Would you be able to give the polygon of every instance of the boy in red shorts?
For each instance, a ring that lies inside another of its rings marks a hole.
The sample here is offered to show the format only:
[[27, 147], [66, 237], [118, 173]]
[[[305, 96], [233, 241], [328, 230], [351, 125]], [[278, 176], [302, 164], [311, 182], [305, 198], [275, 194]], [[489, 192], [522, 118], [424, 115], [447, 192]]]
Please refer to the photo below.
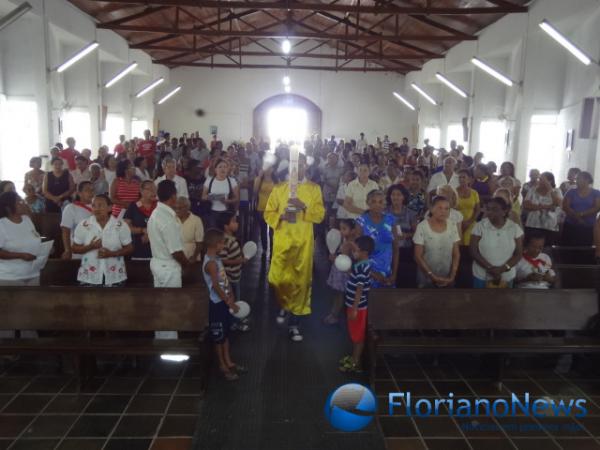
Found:
[[350, 338], [353, 344], [353, 354], [341, 359], [339, 369], [343, 372], [362, 372], [361, 359], [364, 348], [364, 344], [367, 325], [367, 318], [368, 294], [371, 284], [371, 267], [369, 261], [369, 256], [373, 251], [375, 245], [373, 239], [367, 236], [362, 236], [356, 239], [353, 255], [355, 261], [345, 287], [345, 302], [347, 318], [347, 325]]

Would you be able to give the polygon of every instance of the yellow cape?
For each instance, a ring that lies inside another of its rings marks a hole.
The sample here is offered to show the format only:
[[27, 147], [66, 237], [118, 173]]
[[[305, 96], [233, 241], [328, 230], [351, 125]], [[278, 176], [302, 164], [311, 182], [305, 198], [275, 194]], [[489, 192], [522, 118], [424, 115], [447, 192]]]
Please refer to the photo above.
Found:
[[296, 315], [306, 315], [311, 313], [311, 289], [314, 245], [313, 230], [313, 225], [323, 221], [325, 213], [321, 190], [317, 184], [310, 182], [304, 182], [298, 185], [297, 196], [306, 206], [306, 211], [296, 213], [296, 224], [280, 220], [280, 216], [284, 214], [288, 205], [289, 193], [289, 184], [285, 182], [275, 186], [269, 197], [264, 213], [264, 219], [269, 226], [274, 229], [273, 250], [268, 279], [276, 294], [278, 300], [282, 308]]

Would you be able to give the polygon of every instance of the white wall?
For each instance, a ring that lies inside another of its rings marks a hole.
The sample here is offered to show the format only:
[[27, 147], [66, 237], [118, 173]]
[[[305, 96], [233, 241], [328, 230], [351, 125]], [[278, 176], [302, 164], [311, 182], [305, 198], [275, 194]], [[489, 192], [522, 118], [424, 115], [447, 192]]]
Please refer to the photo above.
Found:
[[[129, 49], [126, 41], [114, 32], [96, 29], [94, 20], [65, 0], [28, 0], [33, 9], [17, 21], [0, 32], [0, 93], [9, 98], [33, 98], [38, 104], [39, 144], [25, 150], [31, 155], [47, 155], [51, 145], [59, 140], [58, 121], [69, 108], [83, 108], [90, 112], [92, 150], [94, 154], [100, 145], [100, 106], [108, 106], [108, 113], [118, 113], [124, 115], [126, 134], [130, 135], [131, 118], [145, 119], [152, 126], [154, 119], [154, 101], [170, 89], [168, 70], [164, 66], [153, 65], [150, 56], [140, 51]], [[99, 42], [100, 48], [61, 74], [53, 70], [75, 52], [94, 40]], [[139, 66], [133, 73], [108, 90], [102, 88], [105, 82], [132, 61], [138, 62]], [[158, 77], [165, 77], [163, 85], [141, 99], [135, 99], [135, 93]], [[0, 16], [5, 15], [22, 2], [15, 0], [0, 0]]]
[[[596, 64], [586, 67], [546, 35], [537, 25], [546, 18], [597, 61], [600, 54], [600, 3], [596, 0], [538, 0], [532, 3], [529, 14], [510, 14], [483, 30], [477, 42], [464, 42], [450, 49], [445, 58], [428, 62], [421, 71], [408, 73], [404, 91], [409, 98], [420, 105], [419, 118], [420, 140], [425, 126], [439, 125], [442, 132], [442, 143], [446, 142], [445, 134], [447, 123], [460, 122], [463, 117], [469, 117], [472, 122], [470, 147], [472, 153], [479, 151], [485, 152], [485, 148], [479, 148], [479, 125], [483, 120], [503, 117], [510, 132], [510, 140], [504, 159], [516, 162], [519, 177], [524, 178], [528, 154], [530, 123], [532, 114], [548, 113], [559, 114], [559, 134], [563, 142], [567, 129], [574, 128], [578, 135], [582, 102], [585, 97], [600, 96], [600, 70]], [[577, 166], [594, 173], [596, 178], [600, 177], [600, 159], [597, 139], [577, 139], [573, 151], [569, 156], [560, 142], [560, 155], [550, 155], [555, 161], [555, 175], [562, 180], [569, 167]], [[521, 83], [512, 88], [506, 87], [469, 63], [472, 56], [480, 57]], [[435, 77], [436, 70], [444, 73], [464, 89], [473, 93], [472, 99], [464, 100], [439, 83]], [[423, 101], [409, 86], [414, 80], [443, 103], [436, 108]]]
[[[202, 136], [208, 136], [211, 124], [218, 126], [220, 138], [225, 142], [240, 139], [248, 140], [253, 134], [252, 112], [258, 104], [271, 96], [283, 93], [282, 79], [285, 74], [282, 70], [276, 69], [257, 70], [253, 69], [243, 70], [199, 68], [182, 68], [172, 69], [170, 76], [172, 85], [182, 85], [182, 90], [176, 97], [162, 105], [157, 106], [157, 114], [160, 121], [160, 128], [176, 134], [198, 130]], [[377, 136], [389, 135], [392, 140], [412, 135], [412, 127], [417, 123], [417, 114], [407, 110], [393, 97], [392, 92], [402, 88], [405, 77], [395, 74], [293, 70], [289, 73], [293, 93], [303, 96], [317, 104], [322, 109], [322, 135], [327, 136], [334, 134], [340, 138], [357, 139], [361, 131], [365, 132], [368, 141], [373, 142]], [[205, 117], [199, 118], [193, 112], [200, 108], [205, 111]]]

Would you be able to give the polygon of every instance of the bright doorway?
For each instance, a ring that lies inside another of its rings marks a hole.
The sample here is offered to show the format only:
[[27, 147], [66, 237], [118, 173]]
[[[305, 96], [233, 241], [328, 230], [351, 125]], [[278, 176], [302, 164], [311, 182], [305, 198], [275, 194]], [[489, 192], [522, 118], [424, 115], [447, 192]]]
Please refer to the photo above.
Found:
[[25, 173], [29, 170], [29, 161], [31, 157], [39, 155], [38, 122], [36, 101], [9, 99], [0, 95], [0, 179], [13, 181], [19, 194], [23, 186]]
[[447, 126], [447, 137], [446, 135], [447, 147], [448, 151], [451, 147], [450, 144], [454, 139], [458, 146], [463, 146], [464, 150], [463, 154], [468, 154], [468, 142], [464, 142], [464, 131], [462, 123], [454, 123]]
[[562, 168], [561, 159], [558, 146], [559, 142], [558, 125], [558, 116], [553, 114], [543, 115], [533, 115], [530, 124], [530, 130], [527, 160], [527, 174], [532, 169], [537, 169], [542, 172], [549, 171], [558, 176]]
[[76, 142], [76, 149], [81, 150], [86, 148], [92, 150], [91, 133], [91, 121], [89, 112], [85, 110], [69, 110], [64, 113], [62, 119], [62, 126], [61, 141], [66, 147], [66, 139], [70, 137], [74, 138]]
[[301, 108], [287, 107], [276, 107], [269, 110], [267, 114], [267, 128], [272, 148], [280, 142], [282, 143], [302, 145], [305, 139], [307, 139], [309, 133], [308, 128], [308, 116], [307, 111]]
[[434, 147], [436, 149], [440, 149], [441, 140], [440, 135], [441, 135], [439, 127], [425, 127], [424, 131], [424, 135], [423, 139], [429, 139], [429, 145]]
[[480, 127], [479, 151], [484, 154], [483, 162], [487, 163], [491, 161], [495, 162], [499, 167], [506, 158], [506, 127], [504, 121], [492, 120], [487, 121], [482, 121]]
[[106, 129], [102, 133], [102, 145], [108, 146], [111, 151], [119, 142], [119, 136], [125, 134], [125, 127], [124, 120], [122, 116], [117, 114], [108, 114], [106, 120]]
[[145, 120], [139, 120], [135, 119], [131, 121], [132, 133], [132, 138], [138, 137], [136, 138], [144, 139], [144, 131], [148, 129], [148, 122]]

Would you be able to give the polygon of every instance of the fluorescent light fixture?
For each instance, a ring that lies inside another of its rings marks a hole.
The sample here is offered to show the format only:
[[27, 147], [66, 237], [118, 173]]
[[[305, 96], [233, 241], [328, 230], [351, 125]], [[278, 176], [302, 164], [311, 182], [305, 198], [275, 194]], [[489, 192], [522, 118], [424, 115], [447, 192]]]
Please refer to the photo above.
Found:
[[481, 60], [475, 57], [470, 60], [473, 64], [489, 74], [506, 85], [510, 87], [514, 85], [513, 81], [489, 65]]
[[136, 94], [136, 98], [140, 98], [141, 97], [159, 85], [163, 82], [164, 82], [164, 78], [161, 77], [146, 87]]
[[284, 89], [286, 93], [290, 93], [291, 91], [291, 87], [290, 85], [286, 85], [285, 84]]
[[284, 86], [286, 86], [290, 85], [291, 81], [289, 75], [288, 77], [287, 75], [283, 77], [283, 82]]
[[99, 42], [93, 42], [80, 50], [74, 55], [56, 69], [59, 74], [74, 64], [93, 51], [99, 46]]
[[188, 355], [180, 354], [163, 354], [160, 356], [161, 360], [165, 361], [176, 362], [183, 362], [189, 360], [189, 356]]
[[134, 62], [121, 71], [105, 84], [104, 88], [109, 88], [115, 84], [129, 73], [135, 69], [138, 65], [136, 62]]
[[403, 103], [410, 109], [414, 111], [417, 109], [413, 106], [413, 105], [400, 95], [398, 93], [394, 92], [393, 91], [393, 95]]
[[459, 95], [464, 98], [468, 98], [468, 94], [456, 85], [443, 75], [441, 73], [437, 72], [435, 77]]
[[164, 103], [165, 102], [171, 97], [176, 94], [180, 89], [181, 91], [181, 86], [179, 86], [177, 87], [171, 91], [161, 99], [158, 102], [159, 105]]
[[411, 87], [415, 90], [422, 96], [435, 106], [439, 105], [438, 104], [434, 99], [415, 83], [411, 83]]
[[283, 40], [281, 45], [282, 51], [283, 53], [288, 54], [290, 53], [291, 49], [291, 43], [288, 39], [284, 39], [286, 40]]
[[539, 25], [542, 30], [543, 30], [557, 42], [561, 45], [571, 53], [579, 60], [586, 65], [590, 65], [592, 61], [591, 58], [575, 45], [555, 28], [546, 20], [543, 20]]
[[9, 13], [0, 19], [0, 30], [4, 29], [11, 24], [16, 21], [22, 16], [32, 9], [32, 6], [28, 2], [24, 2]]

